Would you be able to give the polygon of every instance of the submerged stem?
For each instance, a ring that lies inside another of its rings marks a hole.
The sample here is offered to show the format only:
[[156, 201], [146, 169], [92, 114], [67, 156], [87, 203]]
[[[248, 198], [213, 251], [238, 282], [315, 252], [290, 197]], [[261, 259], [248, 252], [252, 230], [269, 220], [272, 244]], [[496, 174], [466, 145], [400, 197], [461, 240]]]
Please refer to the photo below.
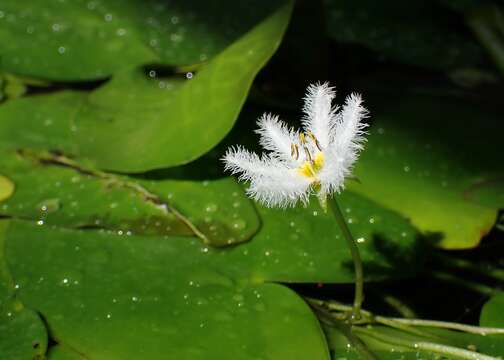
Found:
[[329, 207], [331, 210], [337, 223], [341, 230], [349, 246], [354, 265], [355, 281], [355, 287], [354, 300], [352, 314], [352, 318], [357, 320], [361, 318], [361, 314], [360, 313], [363, 300], [363, 270], [361, 258], [357, 244], [350, 231], [334, 195], [328, 202]]

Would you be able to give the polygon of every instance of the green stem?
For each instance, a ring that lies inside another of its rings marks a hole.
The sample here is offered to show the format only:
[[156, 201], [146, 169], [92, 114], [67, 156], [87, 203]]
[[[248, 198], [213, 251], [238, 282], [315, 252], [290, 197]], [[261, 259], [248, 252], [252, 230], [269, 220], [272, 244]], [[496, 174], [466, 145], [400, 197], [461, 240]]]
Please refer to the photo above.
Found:
[[[481, 335], [500, 334], [504, 334], [504, 328], [486, 327], [473, 326], [465, 324], [432, 320], [428, 320], [412, 318], [408, 319], [401, 318], [387, 317], [377, 315], [365, 310], [360, 310], [363, 317], [362, 324], [371, 323], [369, 324], [379, 323], [393, 327], [399, 328], [399, 325], [407, 326], [440, 328], [456, 330]], [[352, 307], [335, 301], [327, 301], [310, 298], [306, 298], [310, 304], [314, 304], [320, 307], [325, 307], [331, 311], [347, 312], [352, 309]], [[337, 314], [330, 313], [334, 316], [337, 316]], [[428, 334], [423, 334], [421, 335], [425, 336]]]
[[354, 328], [354, 332], [364, 335], [389, 344], [407, 347], [411, 349], [432, 352], [447, 356], [451, 356], [462, 359], [473, 360], [498, 360], [498, 358], [480, 353], [456, 347], [435, 343], [423, 341], [415, 341], [409, 340], [395, 336], [390, 336], [378, 333], [369, 329], [359, 328]]
[[[387, 319], [396, 323], [400, 323], [406, 325], [421, 327], [429, 327], [442, 328], [462, 331], [468, 333], [483, 335], [496, 334], [504, 334], [504, 328], [493, 328], [474, 326], [464, 324], [432, 320], [416, 319], [390, 318]], [[379, 321], [382, 317], [376, 315], [376, 319]]]
[[382, 297], [384, 302], [390, 306], [395, 310], [401, 315], [406, 318], [415, 318], [416, 316], [415, 312], [407, 305], [404, 303], [398, 298], [389, 294], [387, 294]]
[[363, 270], [361, 258], [357, 244], [350, 231], [335, 197], [329, 200], [329, 207], [331, 210], [337, 223], [341, 230], [349, 246], [354, 265], [355, 279], [355, 291], [352, 315], [352, 319], [360, 319], [361, 315], [360, 313], [363, 300]]
[[311, 306], [315, 309], [318, 314], [321, 321], [331, 327], [333, 327], [340, 331], [346, 338], [350, 344], [352, 346], [356, 349], [362, 359], [369, 360], [378, 360], [376, 357], [368, 348], [358, 337], [354, 335], [352, 331], [352, 327], [342, 321], [337, 319], [326, 309], [322, 306], [317, 304], [317, 301], [310, 301]]

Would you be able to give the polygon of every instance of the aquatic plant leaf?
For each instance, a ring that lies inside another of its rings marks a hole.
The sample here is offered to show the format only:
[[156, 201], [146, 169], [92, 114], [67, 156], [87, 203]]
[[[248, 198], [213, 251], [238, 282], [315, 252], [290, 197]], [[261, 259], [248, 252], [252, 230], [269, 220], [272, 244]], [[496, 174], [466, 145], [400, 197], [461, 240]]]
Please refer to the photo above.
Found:
[[[317, 320], [305, 302], [289, 289], [280, 285], [248, 282], [246, 277], [233, 278], [212, 263], [213, 256], [203, 251], [198, 241], [174, 236], [165, 241], [151, 237], [122, 237], [91, 230], [68, 230], [13, 220], [9, 229], [6, 249], [8, 261], [13, 277], [19, 285], [18, 298], [43, 315], [59, 343], [76, 350], [87, 358], [100, 358], [111, 357], [124, 359], [137, 358], [160, 359], [170, 358], [185, 359], [255, 359], [259, 358], [282, 359], [328, 359], [325, 341]], [[300, 342], [302, 347], [291, 345]]]
[[[214, 1], [168, 2], [160, 0], [145, 1], [137, 0], [127, 2], [111, 0], [81, 0], [62, 2], [54, 0], [31, 4], [28, 8], [16, 0], [4, 0], [0, 14], [0, 39], [3, 44], [0, 54], [0, 70], [13, 73], [61, 81], [89, 80], [107, 77], [119, 70], [149, 63], [172, 65], [187, 65], [205, 62], [242, 35], [262, 18], [279, 6], [280, 0], [261, 3], [250, 1]], [[236, 17], [236, 12], [242, 16]]]
[[200, 231], [203, 236], [202, 240], [213, 246], [224, 246], [249, 240], [259, 227], [259, 219], [252, 203], [248, 200], [240, 186], [231, 178], [203, 181], [189, 181], [165, 179], [146, 181], [141, 182], [137, 179], [87, 169], [53, 154], [38, 154], [3, 152], [2, 157], [2, 169], [16, 185], [16, 191], [12, 197], [0, 203], [0, 215], [33, 220], [43, 224], [80, 228], [92, 227], [113, 231], [126, 236], [133, 234], [142, 234], [154, 236], [173, 235], [201, 236], [194, 231]]
[[[229, 132], [239, 113], [255, 75], [271, 56], [278, 46], [289, 20], [292, 4], [288, 3], [282, 7], [214, 58], [189, 80], [182, 83], [170, 79], [161, 89], [159, 80], [145, 81], [136, 69], [129, 71], [91, 93], [61, 92], [49, 95], [22, 98], [8, 103], [0, 108], [0, 136], [3, 148], [59, 151], [84, 163], [101, 168], [123, 172], [142, 172], [151, 169], [169, 167], [189, 162], [210, 150]], [[21, 121], [26, 125], [22, 129], [18, 128]], [[125, 88], [125, 82], [131, 84]]]
[[2, 359], [9, 360], [30, 359], [34, 359], [44, 354], [47, 348], [48, 335], [45, 326], [37, 313], [25, 307], [20, 300], [15, 298], [18, 287], [11, 276], [5, 255], [5, 235], [9, 224], [9, 220], [4, 219], [0, 221], [0, 352]]
[[[221, 256], [219, 252], [211, 250], [222, 264], [218, 266], [237, 274], [246, 273], [255, 281], [273, 281], [291, 283], [318, 283], [352, 283], [354, 278], [352, 260], [345, 240], [331, 215], [323, 212], [316, 201], [312, 201], [307, 208], [284, 209], [274, 209], [258, 206], [258, 211], [262, 221], [262, 227], [252, 241], [231, 249]], [[413, 275], [423, 263], [423, 255], [422, 242], [416, 229], [405, 219], [398, 214], [374, 203], [363, 197], [350, 192], [344, 192], [338, 200], [343, 210], [351, 231], [357, 240], [364, 264], [366, 280], [372, 280]], [[402, 272], [396, 272], [399, 267]]]
[[488, 327], [497, 327], [504, 328], [504, 292], [500, 292], [491, 298], [483, 307], [480, 317], [480, 325]]
[[17, 301], [0, 311], [0, 352], [3, 360], [35, 359], [40, 358], [45, 354], [47, 347], [48, 335], [44, 325], [38, 314], [31, 310], [24, 308], [21, 302]]
[[[393, 209], [411, 220], [412, 224], [441, 247], [451, 249], [469, 248], [477, 245], [481, 239], [494, 225], [497, 215], [497, 210], [503, 206], [502, 200], [504, 169], [498, 155], [501, 132], [502, 126], [499, 116], [482, 106], [448, 96], [441, 98], [429, 95], [404, 94], [386, 97], [371, 103], [373, 118], [367, 145], [356, 165], [355, 175], [361, 180], [361, 184], [349, 183], [349, 189], [365, 196], [388, 208]], [[378, 103], [376, 109], [372, 108], [374, 103]]]

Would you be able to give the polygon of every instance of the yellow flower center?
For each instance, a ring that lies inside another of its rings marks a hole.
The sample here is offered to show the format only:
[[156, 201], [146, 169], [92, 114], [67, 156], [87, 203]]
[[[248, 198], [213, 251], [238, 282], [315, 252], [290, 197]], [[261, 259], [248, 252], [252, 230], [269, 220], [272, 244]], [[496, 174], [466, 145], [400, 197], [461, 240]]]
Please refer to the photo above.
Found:
[[324, 164], [324, 156], [322, 152], [318, 152], [314, 158], [310, 161], [308, 160], [304, 162], [303, 163], [298, 169], [299, 174], [306, 177], [313, 179], [315, 182], [317, 179], [317, 174], [323, 166]]

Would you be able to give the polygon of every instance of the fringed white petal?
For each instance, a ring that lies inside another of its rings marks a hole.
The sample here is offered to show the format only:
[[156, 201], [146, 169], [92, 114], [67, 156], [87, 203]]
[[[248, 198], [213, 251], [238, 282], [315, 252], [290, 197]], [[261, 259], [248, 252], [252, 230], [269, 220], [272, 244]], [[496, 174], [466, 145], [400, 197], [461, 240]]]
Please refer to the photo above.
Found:
[[336, 120], [335, 116], [337, 111], [337, 107], [332, 107], [332, 101], [336, 95], [333, 87], [330, 87], [328, 83], [318, 84], [313, 84], [308, 87], [303, 109], [305, 115], [302, 121], [305, 128], [313, 133], [320, 143], [323, 148], [327, 147], [329, 143], [331, 130]]
[[252, 181], [250, 186], [247, 190], [247, 194], [256, 200], [268, 207], [293, 207], [299, 202], [307, 205], [311, 192], [311, 181], [307, 178], [297, 174], [297, 169], [292, 169], [284, 168], [280, 176], [266, 176], [257, 178]]
[[287, 163], [277, 158], [271, 157], [266, 155], [261, 158], [254, 153], [248, 151], [241, 147], [229, 148], [223, 159], [225, 163], [225, 169], [230, 171], [234, 174], [239, 174], [239, 180], [243, 180], [250, 181], [250, 186], [247, 190], [248, 195], [268, 207], [284, 207], [293, 206], [299, 201], [307, 203], [310, 193], [310, 179], [300, 176], [295, 168], [291, 168]]
[[233, 174], [239, 174], [239, 180], [251, 181], [258, 177], [265, 176], [270, 176], [282, 171], [278, 166], [280, 161], [265, 155], [262, 159], [256, 154], [247, 150], [240, 146], [230, 147], [223, 158], [225, 165], [225, 170], [229, 171]]
[[[344, 186], [344, 179], [351, 175], [353, 165], [363, 147], [366, 124], [362, 121], [367, 117], [367, 111], [362, 105], [362, 101], [359, 95], [353, 94], [347, 97], [345, 104], [340, 112], [331, 104], [336, 92], [325, 83], [309, 86], [305, 100], [303, 125], [306, 131], [306, 141], [300, 142], [298, 133], [289, 128], [275, 116], [265, 114], [258, 121], [261, 146], [270, 152], [261, 157], [238, 146], [230, 148], [224, 157], [225, 169], [239, 175], [239, 179], [251, 182], [247, 191], [248, 195], [269, 207], [284, 207], [293, 206], [300, 202], [307, 204], [312, 193], [314, 184], [319, 184], [318, 195], [323, 202], [327, 195], [341, 191]], [[312, 173], [307, 175], [301, 171], [304, 162], [311, 161], [314, 165], [320, 151], [323, 156], [323, 161]], [[299, 159], [295, 161], [291, 153], [293, 143], [297, 152], [294, 157]]]
[[365, 128], [369, 125], [361, 120], [367, 118], [368, 112], [362, 105], [361, 95], [353, 93], [346, 98], [345, 104], [340, 112], [336, 115], [336, 123], [331, 132], [331, 145], [332, 147], [336, 146], [344, 158], [345, 152], [358, 152], [363, 148], [363, 144], [366, 140], [364, 136], [366, 135]]
[[362, 100], [360, 96], [356, 94], [352, 94], [346, 98], [345, 104], [340, 112], [335, 116], [337, 121], [331, 132], [331, 139], [329, 148], [324, 153], [324, 165], [318, 175], [321, 183], [321, 191], [325, 193], [332, 193], [342, 191], [344, 184], [344, 179], [351, 175], [352, 169], [365, 140], [365, 128], [369, 125], [361, 121], [366, 118], [368, 112], [362, 105]]
[[291, 154], [292, 150], [292, 144], [297, 144], [299, 135], [291, 129], [288, 128], [286, 124], [279, 120], [278, 117], [271, 114], [264, 114], [258, 121], [259, 129], [255, 131], [260, 135], [260, 143], [264, 149], [271, 151], [275, 155], [286, 161], [290, 162], [294, 159]]

